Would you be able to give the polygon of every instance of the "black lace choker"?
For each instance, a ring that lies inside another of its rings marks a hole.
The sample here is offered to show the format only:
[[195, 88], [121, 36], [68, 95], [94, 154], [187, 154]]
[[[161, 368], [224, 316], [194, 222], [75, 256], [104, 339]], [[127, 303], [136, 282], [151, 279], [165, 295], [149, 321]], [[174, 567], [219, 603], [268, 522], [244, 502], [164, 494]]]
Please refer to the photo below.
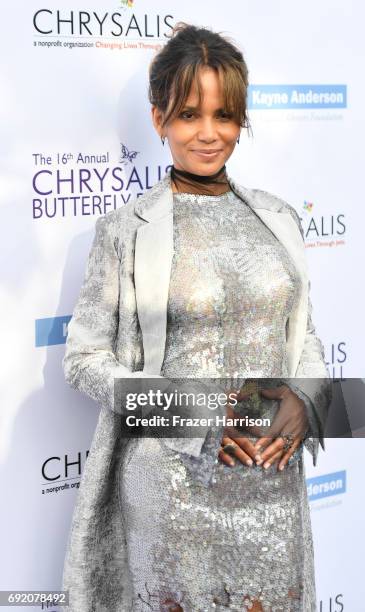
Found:
[[215, 173], [211, 175], [200, 175], [192, 173], [182, 170], [178, 169], [172, 164], [171, 171], [171, 177], [172, 179], [181, 177], [186, 179], [200, 183], [205, 185], [216, 182], [215, 180], [220, 176], [224, 177], [226, 170], [226, 166], [224, 165]]

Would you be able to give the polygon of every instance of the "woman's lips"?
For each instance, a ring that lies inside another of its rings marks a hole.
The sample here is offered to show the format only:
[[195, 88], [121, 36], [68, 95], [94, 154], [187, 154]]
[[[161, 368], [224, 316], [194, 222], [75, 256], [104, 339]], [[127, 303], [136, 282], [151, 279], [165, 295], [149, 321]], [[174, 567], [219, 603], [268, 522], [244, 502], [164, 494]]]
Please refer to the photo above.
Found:
[[206, 151], [193, 150], [192, 152], [201, 157], [207, 159], [213, 158], [220, 154], [223, 151], [221, 150], [217, 150], [212, 152]]

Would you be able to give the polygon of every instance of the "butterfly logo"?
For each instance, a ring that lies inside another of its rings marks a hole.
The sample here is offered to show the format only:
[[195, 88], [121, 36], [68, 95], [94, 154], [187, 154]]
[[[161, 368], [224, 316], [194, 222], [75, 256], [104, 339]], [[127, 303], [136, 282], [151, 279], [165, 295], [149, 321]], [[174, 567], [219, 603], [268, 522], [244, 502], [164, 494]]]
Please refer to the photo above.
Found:
[[121, 144], [121, 157], [119, 161], [120, 163], [125, 164], [129, 161], [131, 164], [139, 152], [137, 151], [129, 151], [127, 147], [122, 143]]
[[126, 6], [130, 8], [133, 7], [133, 0], [120, 0], [121, 6]]
[[308, 212], [311, 212], [314, 205], [313, 203], [308, 201], [304, 201], [303, 209]]

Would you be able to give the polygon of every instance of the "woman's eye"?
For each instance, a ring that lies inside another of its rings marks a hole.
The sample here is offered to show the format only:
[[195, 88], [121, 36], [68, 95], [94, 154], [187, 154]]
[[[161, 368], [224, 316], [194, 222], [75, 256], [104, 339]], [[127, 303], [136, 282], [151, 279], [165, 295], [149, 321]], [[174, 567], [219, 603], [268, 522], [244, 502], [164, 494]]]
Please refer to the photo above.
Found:
[[[232, 114], [228, 112], [222, 111], [218, 113], [218, 117], [225, 120], [231, 120], [232, 118]], [[194, 117], [194, 113], [191, 111], [184, 111], [180, 113], [180, 118], [185, 119], [190, 119]]]
[[220, 114], [221, 118], [223, 119], [230, 120], [232, 118], [232, 114], [227, 112], [222, 111]]
[[192, 117], [193, 115], [194, 114], [190, 111], [183, 111], [180, 115], [181, 118], [185, 118], [188, 119]]

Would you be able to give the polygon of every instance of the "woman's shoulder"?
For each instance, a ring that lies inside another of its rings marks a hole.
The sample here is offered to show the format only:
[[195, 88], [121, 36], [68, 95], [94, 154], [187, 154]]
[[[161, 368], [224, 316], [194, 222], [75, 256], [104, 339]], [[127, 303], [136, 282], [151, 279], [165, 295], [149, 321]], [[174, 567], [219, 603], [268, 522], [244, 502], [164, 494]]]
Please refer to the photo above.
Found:
[[141, 220], [135, 214], [135, 205], [139, 197], [135, 196], [128, 201], [117, 208], [107, 212], [96, 219], [96, 228], [102, 228], [107, 231], [112, 233], [116, 233], [121, 237], [126, 229], [129, 233], [137, 228], [141, 224]]
[[153, 205], [169, 187], [169, 174], [167, 173], [163, 177], [163, 178], [140, 194], [132, 196], [127, 201], [117, 208], [108, 212], [99, 219], [104, 219], [106, 224], [120, 229], [121, 226], [128, 224], [133, 228], [145, 223], [143, 216], [144, 211]]
[[296, 210], [292, 205], [282, 198], [270, 192], [264, 190], [258, 189], [254, 189], [256, 200], [262, 204], [262, 207], [268, 208], [276, 212], [290, 214], [293, 219], [299, 228], [304, 240], [304, 231], [299, 214]]
[[248, 199], [252, 207], [260, 209], [265, 209], [273, 212], [290, 214], [294, 221], [295, 221], [301, 232], [302, 236], [305, 236], [299, 215], [295, 208], [287, 201], [281, 197], [271, 192], [257, 188], [245, 188], [235, 183], [235, 187]]

